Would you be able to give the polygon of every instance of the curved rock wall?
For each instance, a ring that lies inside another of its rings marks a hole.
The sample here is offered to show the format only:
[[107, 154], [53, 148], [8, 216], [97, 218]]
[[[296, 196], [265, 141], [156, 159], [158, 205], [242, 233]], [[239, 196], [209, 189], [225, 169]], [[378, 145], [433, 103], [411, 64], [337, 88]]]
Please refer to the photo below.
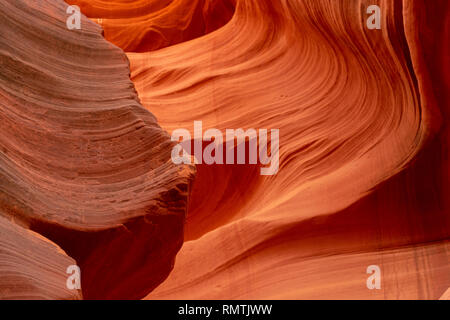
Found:
[[[64, 29], [65, 6], [61, 1], [41, 1], [46, 5], [37, 7], [24, 0], [6, 0], [0, 6], [2, 37], [0, 41], [1, 76], [0, 129], [0, 210], [5, 217], [54, 241], [85, 270], [82, 281], [83, 298], [213, 299], [437, 299], [450, 287], [449, 143], [448, 118], [449, 94], [450, 18], [448, 1], [402, 0], [212, 0], [182, 1], [67, 0], [80, 7], [85, 16], [82, 30], [73, 33]], [[169, 134], [182, 127], [193, 133], [193, 123], [199, 119], [206, 129], [269, 128], [280, 129], [280, 169], [274, 176], [261, 176], [258, 165], [218, 165], [174, 166], [170, 160], [171, 144]], [[380, 291], [366, 289], [367, 269], [371, 264], [381, 267], [383, 279]], [[370, 4], [381, 7], [381, 29], [370, 30], [366, 24]], [[172, 271], [174, 257], [184, 240]], [[62, 290], [56, 298], [68, 298]]]

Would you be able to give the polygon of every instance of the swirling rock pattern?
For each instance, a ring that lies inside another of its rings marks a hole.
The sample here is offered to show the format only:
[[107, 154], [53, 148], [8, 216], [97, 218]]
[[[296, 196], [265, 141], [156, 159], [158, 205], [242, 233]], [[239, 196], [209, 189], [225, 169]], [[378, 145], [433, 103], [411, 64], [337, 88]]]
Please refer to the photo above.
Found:
[[[448, 1], [400, 0], [279, 0], [130, 1], [70, 0], [69, 4], [77, 4], [88, 17], [103, 26], [105, 38], [125, 50], [130, 61], [131, 77], [140, 98], [135, 95], [123, 52], [101, 39], [99, 28], [83, 20], [90, 27], [72, 35], [55, 27], [45, 31], [66, 45], [55, 46], [54, 60], [44, 64], [50, 72], [20, 67], [2, 68], [1, 87], [15, 98], [35, 94], [63, 110], [63, 117], [55, 110], [41, 113], [22, 109], [31, 103], [30, 99], [8, 98], [2, 113], [18, 120], [0, 135], [5, 175], [14, 177], [0, 190], [5, 190], [3, 211], [28, 223], [32, 229], [54, 241], [91, 273], [83, 279], [83, 297], [143, 297], [150, 299], [235, 299], [288, 298], [439, 299], [450, 285], [450, 229], [448, 115], [450, 79], [445, 72], [450, 65], [450, 13]], [[182, 238], [183, 218], [194, 168], [170, 165], [170, 142], [151, 115], [140, 107], [139, 100], [169, 133], [178, 128], [192, 129], [194, 120], [202, 120], [204, 128], [280, 128], [280, 169], [277, 175], [262, 178], [256, 165], [197, 165], [197, 175], [191, 190], [183, 247], [177, 257], [175, 268], [166, 280]], [[64, 147], [31, 148], [37, 127], [30, 136], [15, 127], [35, 124], [33, 115], [45, 117], [42, 126], [55, 134], [38, 142], [59, 139]], [[382, 269], [382, 290], [366, 289], [366, 267], [377, 264]], [[382, 8], [381, 31], [366, 28], [366, 8], [374, 3]], [[87, 48], [71, 37], [88, 37], [91, 50]], [[75, 63], [58, 58], [65, 47]], [[46, 61], [35, 54], [25, 59], [35, 59], [34, 69]], [[22, 60], [3, 54], [7, 66]], [[74, 87], [66, 96], [59, 89], [70, 83]], [[14, 51], [12, 35], [3, 45]], [[79, 81], [63, 80], [62, 70]], [[108, 267], [120, 260], [119, 266], [109, 274]], [[39, 48], [39, 42], [29, 40], [28, 47]], [[146, 138], [139, 140], [141, 129], [146, 128]], [[108, 259], [97, 262], [106, 249]], [[110, 282], [114, 277], [122, 279], [120, 284]], [[85, 140], [87, 134], [102, 139]], [[85, 231], [96, 230], [91, 238]], [[152, 216], [161, 209], [165, 214]], [[151, 229], [153, 237], [145, 238]]]
[[198, 37], [213, 31], [222, 26], [232, 17], [236, 0], [145, 0], [127, 1], [77, 0], [68, 0], [67, 3], [79, 5], [85, 14], [101, 24], [105, 31], [105, 36], [110, 41], [126, 51], [135, 52], [142, 52], [159, 49]]
[[[197, 229], [197, 221], [216, 218], [201, 210], [189, 213], [187, 229], [188, 239], [177, 259], [177, 264], [169, 279], [147, 297], [151, 299], [185, 297], [188, 291], [191, 298], [295, 298], [438, 299], [450, 283], [448, 241], [449, 237], [448, 164], [448, 132], [446, 127], [439, 128], [440, 121], [448, 118], [448, 76], [441, 71], [448, 65], [449, 15], [447, 2], [377, 1], [383, 11], [382, 31], [367, 30], [360, 11], [374, 1], [288, 1], [284, 2], [242, 1], [230, 23], [214, 34], [185, 44], [185, 52], [179, 47], [142, 55], [131, 54], [133, 77], [143, 102], [170, 131], [180, 122], [185, 126], [198, 117], [208, 118], [212, 127], [281, 127], [281, 168], [278, 175], [261, 182], [259, 188], [239, 189], [251, 196], [220, 226], [209, 223], [210, 229]], [[382, 290], [366, 290], [366, 266], [379, 265], [383, 271]], [[189, 111], [184, 119], [171, 117], [168, 108], [175, 108], [175, 100], [191, 102], [182, 106]], [[189, 57], [175, 67], [176, 49]], [[376, 185], [395, 175], [369, 194]], [[410, 159], [422, 148], [414, 163]], [[164, 81], [172, 76], [173, 86]], [[241, 31], [233, 43], [230, 37]], [[234, 49], [231, 44], [243, 39]]]
[[[0, 61], [1, 65], [0, 88], [0, 151], [0, 209], [3, 216], [16, 220], [60, 245], [81, 267], [84, 298], [139, 298], [146, 294], [165, 278], [173, 266], [174, 256], [181, 246], [189, 183], [194, 173], [194, 168], [186, 166], [175, 166], [170, 159], [171, 142], [168, 134], [159, 127], [153, 115], [141, 107], [130, 78], [127, 58], [121, 50], [103, 39], [101, 27], [83, 17], [81, 30], [69, 31], [66, 26], [66, 4], [61, 1], [24, 1], [9, 0], [0, 2]], [[1, 282], [0, 287], [9, 285]], [[66, 267], [59, 272], [66, 273]]]
[[[432, 4], [418, 1], [375, 1], [383, 10], [383, 28], [379, 31], [368, 30], [360, 12], [374, 1], [241, 1], [238, 5], [232, 21], [218, 32], [186, 44], [184, 48], [169, 48], [144, 55], [129, 54], [132, 64], [132, 76], [143, 102], [170, 131], [179, 123], [182, 128], [199, 117], [208, 119], [211, 127], [280, 127], [281, 139], [281, 168], [278, 175], [261, 182], [257, 188], [240, 187], [249, 199], [230, 214], [229, 219], [220, 225], [214, 225], [210, 212], [194, 211], [188, 217], [187, 233], [188, 239], [178, 257], [174, 273], [147, 298], [183, 298], [189, 292], [191, 298], [297, 298], [438, 299], [450, 283], [448, 242], [450, 229], [448, 191], [448, 130], [439, 126], [441, 119], [447, 119], [449, 77], [442, 72], [442, 65], [448, 65], [448, 3], [443, 1]], [[366, 267], [373, 264], [379, 265], [384, 272], [382, 290], [366, 290]], [[187, 102], [181, 108], [189, 110], [184, 119], [172, 117], [168, 110], [181, 100]], [[198, 221], [211, 220], [210, 229], [198, 228]], [[415, 163], [410, 160], [423, 147]], [[177, 61], [176, 51], [186, 58]], [[375, 186], [390, 177], [371, 194]]]

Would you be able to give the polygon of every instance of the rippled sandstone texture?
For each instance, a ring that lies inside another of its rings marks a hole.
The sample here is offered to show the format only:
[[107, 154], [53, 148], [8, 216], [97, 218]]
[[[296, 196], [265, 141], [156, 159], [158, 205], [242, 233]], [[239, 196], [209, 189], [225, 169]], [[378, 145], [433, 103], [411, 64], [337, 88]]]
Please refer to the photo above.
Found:
[[[251, 1], [237, 1], [234, 17], [220, 29], [191, 41], [146, 53], [128, 53], [131, 63], [131, 75], [143, 103], [169, 132], [179, 128], [192, 128], [193, 120], [202, 120], [206, 128], [279, 128], [281, 135], [281, 169], [275, 177], [258, 178], [256, 168], [233, 166], [198, 166], [186, 228], [185, 244], [178, 257], [174, 273], [147, 298], [347, 298], [389, 299], [404, 298], [438, 299], [450, 283], [449, 260], [448, 147], [447, 119], [449, 78], [441, 70], [448, 70], [449, 22], [447, 1], [395, 1]], [[383, 271], [382, 290], [369, 291], [365, 286], [366, 268], [373, 263], [379, 265]], [[382, 30], [366, 29], [366, 7], [377, 3], [382, 9]], [[134, 37], [123, 28], [107, 37], [113, 41], [119, 35], [126, 39]], [[93, 18], [103, 17], [100, 11], [88, 12]]]
[[[44, 1], [6, 0], [0, 2], [0, 213], [2, 217], [0, 240], [0, 269], [15, 266], [0, 273], [0, 298], [80, 298], [81, 294], [66, 290], [66, 270], [69, 265], [77, 264], [81, 267], [83, 296], [88, 299], [105, 298], [141, 298], [159, 284], [172, 269], [175, 255], [182, 243], [188, 188], [195, 170], [191, 167], [174, 165], [170, 159], [171, 141], [167, 133], [159, 127], [154, 116], [141, 106], [129, 74], [128, 59], [121, 50], [103, 39], [101, 27], [83, 17], [81, 30], [69, 31], [66, 26], [66, 4], [62, 1]], [[44, 236], [59, 245], [70, 257], [48, 240], [42, 241]], [[29, 229], [41, 234], [40, 238]]]
[[38, 234], [24, 228], [0, 216], [0, 299], [79, 299], [83, 296], [79, 290], [68, 290], [66, 286], [67, 274], [65, 273], [67, 266], [76, 264], [74, 260], [66, 255], [58, 246]]
[[[212, 180], [213, 172], [203, 175], [200, 168], [186, 230], [187, 241], [178, 257], [174, 272], [148, 298], [228, 298], [290, 298], [438, 299], [450, 283], [448, 175], [448, 79], [449, 19], [448, 2], [378, 1], [383, 10], [382, 31], [367, 30], [361, 11], [374, 1], [240, 1], [231, 22], [219, 31], [184, 45], [146, 54], [130, 54], [132, 76], [144, 105], [154, 112], [161, 124], [169, 130], [187, 126], [196, 118], [208, 119], [211, 127], [281, 128], [281, 167], [278, 175], [260, 181], [250, 189], [245, 181], [211, 189], [201, 184], [202, 178]], [[365, 285], [367, 265], [380, 265], [383, 277], [381, 290], [368, 290]], [[222, 197], [216, 210], [206, 199], [197, 208], [194, 203], [198, 193], [220, 194], [224, 190], [237, 190]], [[184, 118], [172, 116], [182, 109], [186, 110]], [[234, 210], [223, 210], [229, 200]], [[247, 199], [240, 198], [245, 191]]]
[[[146, 298], [153, 299], [215, 298], [220, 299], [336, 298], [349, 299], [439, 299], [450, 286], [449, 148], [448, 113], [449, 100], [450, 13], [448, 1], [400, 0], [308, 0], [286, 1], [253, 0], [221, 1], [133, 1], [69, 0], [70, 4], [78, 4], [86, 15], [105, 27], [105, 38], [125, 50], [131, 63], [131, 76], [143, 105], [156, 116], [158, 122], [169, 133], [178, 128], [192, 129], [193, 120], [202, 120], [205, 128], [280, 128], [280, 171], [273, 177], [261, 177], [256, 166], [198, 165], [185, 228], [185, 242], [170, 276]], [[366, 8], [374, 3], [382, 7], [382, 30], [369, 30], [366, 26]], [[367, 290], [367, 266], [376, 264], [382, 269], [382, 290]], [[141, 287], [130, 288], [132, 297]], [[206, 27], [209, 21], [216, 21], [214, 27]], [[155, 255], [156, 261], [165, 257]]]

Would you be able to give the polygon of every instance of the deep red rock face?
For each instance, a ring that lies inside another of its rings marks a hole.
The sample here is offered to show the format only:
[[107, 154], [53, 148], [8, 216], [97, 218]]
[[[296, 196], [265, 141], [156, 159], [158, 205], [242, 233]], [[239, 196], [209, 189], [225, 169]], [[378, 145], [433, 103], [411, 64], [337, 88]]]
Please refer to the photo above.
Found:
[[[83, 11], [82, 30], [68, 30], [65, 25], [67, 3], [56, 1], [3, 0], [0, 4], [0, 267], [7, 275], [0, 272], [0, 298], [96, 299], [101, 298], [206, 299], [439, 299], [450, 286], [449, 114], [450, 96], [450, 5], [447, 0], [335, 0], [272, 1], [268, 0], [108, 0], [67, 0]], [[170, 134], [181, 127], [193, 132], [193, 121], [203, 121], [203, 129], [275, 128], [280, 130], [280, 169], [274, 176], [261, 176], [259, 165], [176, 165], [172, 163]], [[78, 264], [82, 271], [82, 291], [67, 290], [67, 265]], [[383, 272], [380, 290], [367, 289], [367, 267], [376, 264]], [[367, 29], [367, 7], [376, 3], [381, 9], [381, 29]]]

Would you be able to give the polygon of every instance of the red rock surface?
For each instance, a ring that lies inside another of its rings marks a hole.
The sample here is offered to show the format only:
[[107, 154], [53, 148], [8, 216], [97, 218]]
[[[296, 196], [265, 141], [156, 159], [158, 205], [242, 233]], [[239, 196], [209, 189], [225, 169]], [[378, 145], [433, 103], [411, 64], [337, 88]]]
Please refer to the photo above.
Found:
[[0, 246], [0, 299], [78, 299], [82, 298], [81, 290], [69, 290], [66, 286], [67, 277], [66, 270], [71, 265], [77, 264], [72, 258], [68, 257], [64, 251], [55, 244], [38, 234], [24, 228], [11, 221], [0, 216], [0, 233], [1, 237]]
[[[182, 298], [188, 295], [193, 298], [404, 298], [437, 299], [450, 282], [448, 241], [450, 230], [448, 191], [448, 135], [445, 122], [448, 103], [448, 77], [433, 70], [448, 64], [448, 19], [445, 1], [426, 7], [423, 2], [380, 1], [384, 18], [382, 31], [367, 30], [361, 9], [373, 3], [366, 1], [350, 2], [302, 1], [283, 6], [270, 1], [240, 1], [232, 21], [214, 33], [181, 45], [145, 54], [130, 53], [132, 77], [144, 105], [155, 114], [162, 125], [170, 131], [180, 127], [192, 128], [192, 120], [201, 119], [211, 128], [281, 128], [281, 169], [275, 177], [261, 179], [255, 170], [241, 174], [232, 167], [218, 169], [200, 165], [186, 228], [186, 242], [178, 257], [174, 273], [147, 298]], [[384, 271], [383, 290], [374, 292], [365, 288], [366, 266], [377, 263]], [[435, 246], [422, 244], [443, 241]]]
[[[2, 68], [1, 88], [6, 87], [10, 102], [1, 104], [1, 114], [17, 120], [8, 129], [0, 128], [1, 156], [0, 175], [22, 175], [0, 186], [5, 195], [0, 205], [8, 217], [21, 217], [29, 227], [54, 241], [89, 271], [83, 280], [84, 298], [117, 297], [159, 299], [439, 299], [450, 286], [449, 116], [450, 10], [448, 1], [402, 0], [310, 0], [288, 1], [252, 0], [185, 1], [69, 0], [70, 4], [78, 4], [87, 16], [104, 27], [106, 39], [125, 50], [130, 61], [131, 78], [139, 95], [139, 101], [129, 80], [125, 57], [121, 51], [101, 40], [100, 29], [89, 23], [89, 29], [75, 35], [88, 37], [92, 46], [77, 48], [80, 39], [61, 41], [45, 56], [56, 57], [44, 65], [55, 77], [19, 67]], [[257, 165], [199, 165], [189, 199], [187, 191], [193, 168], [178, 168], [170, 164], [170, 143], [152, 116], [141, 108], [138, 101], [152, 113], [165, 131], [186, 128], [192, 132], [193, 120], [201, 120], [206, 128], [280, 128], [280, 170], [275, 176], [261, 177]], [[143, 140], [122, 137], [71, 149], [87, 132], [102, 136], [129, 130], [130, 137], [141, 136], [134, 117], [142, 119], [147, 135]], [[64, 118], [54, 110], [43, 113], [28, 111], [45, 109], [42, 105], [24, 110], [32, 101], [22, 98], [37, 90], [37, 96], [64, 111]], [[382, 8], [382, 30], [368, 30], [366, 8], [374, 3]], [[382, 290], [367, 290], [367, 266], [378, 265], [382, 271]], [[182, 239], [183, 214], [189, 200], [189, 207], [185, 228], [184, 243], [171, 274], [165, 280]], [[74, 72], [61, 58], [63, 49], [84, 67]], [[55, 135], [41, 136], [34, 125], [39, 114], [46, 118], [41, 126]], [[26, 51], [34, 65], [43, 65], [37, 49]], [[4, 43], [9, 51], [20, 46], [10, 32]], [[31, 48], [42, 48], [42, 42], [20, 39]], [[46, 31], [55, 37], [68, 31], [53, 27]], [[79, 77], [75, 84], [61, 76], [64, 69], [70, 78]], [[151, 213], [164, 209], [160, 221]], [[62, 144], [48, 146], [56, 135]], [[115, 213], [105, 210], [114, 201]], [[61, 86], [69, 90], [66, 96], [58, 90]], [[89, 100], [91, 108], [79, 110]]]
[[135, 52], [142, 52], [158, 49], [193, 39], [213, 31], [222, 26], [230, 19], [234, 11], [235, 0], [138, 0], [132, 1], [126, 0], [122, 1], [86, 0], [68, 0], [67, 3], [78, 5], [85, 14], [101, 24], [105, 31], [105, 38], [126, 51]]
[[[99, 26], [83, 17], [81, 31], [69, 31], [66, 26], [66, 4], [61, 1], [25, 1], [7, 0], [0, 3], [2, 37], [0, 41], [1, 76], [0, 81], [0, 207], [1, 215], [41, 234], [61, 246], [81, 267], [83, 294], [85, 298], [141, 298], [162, 281], [171, 270], [176, 252], [181, 248], [189, 183], [193, 176], [194, 167], [176, 166], [170, 160], [171, 142], [168, 134], [159, 127], [154, 116], [141, 106], [129, 74], [127, 58], [121, 50], [104, 40]], [[22, 297], [33, 296], [33, 292], [26, 291], [14, 293]], [[29, 248], [42, 245], [34, 241], [30, 232]], [[58, 275], [67, 272], [65, 267], [60, 270], [51, 270]], [[0, 277], [0, 288], [8, 287], [6, 283]], [[63, 259], [57, 256], [54, 262], [62, 265]], [[62, 292], [55, 292], [55, 297], [62, 297]]]

